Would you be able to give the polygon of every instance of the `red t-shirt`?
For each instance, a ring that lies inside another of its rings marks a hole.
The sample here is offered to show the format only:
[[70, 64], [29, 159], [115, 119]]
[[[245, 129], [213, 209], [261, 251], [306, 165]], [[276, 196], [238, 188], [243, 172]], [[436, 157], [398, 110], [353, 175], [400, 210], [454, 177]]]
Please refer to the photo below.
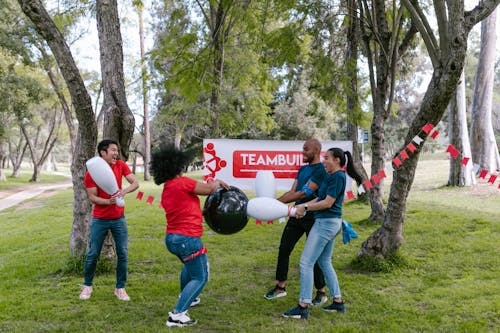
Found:
[[201, 210], [199, 197], [194, 192], [197, 181], [187, 177], [181, 176], [165, 182], [161, 202], [163, 208], [165, 209], [167, 222], [166, 229], [166, 234], [179, 234], [194, 237], [201, 237], [203, 233], [203, 228], [202, 223], [203, 219]]
[[[111, 205], [101, 205], [95, 204], [93, 210], [93, 217], [102, 219], [106, 219], [110, 220], [119, 218], [123, 215], [124, 211], [124, 207], [120, 207], [115, 204]], [[120, 190], [122, 187], [122, 177], [125, 177], [131, 174], [131, 170], [125, 162], [121, 160], [117, 160], [115, 164], [111, 165], [111, 168], [114, 174], [117, 181], [118, 187]], [[85, 175], [84, 182], [85, 187], [90, 188], [97, 187], [97, 196], [102, 198], [109, 199], [111, 196], [102, 190], [94, 181], [90, 175], [88, 170]]]

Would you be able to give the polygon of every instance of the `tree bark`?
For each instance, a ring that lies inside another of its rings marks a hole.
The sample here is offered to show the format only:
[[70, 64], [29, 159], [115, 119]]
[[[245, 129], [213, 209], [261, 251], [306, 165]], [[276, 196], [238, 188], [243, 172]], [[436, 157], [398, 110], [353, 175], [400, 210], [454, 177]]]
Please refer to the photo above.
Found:
[[491, 15], [481, 23], [481, 45], [479, 59], [476, 72], [471, 119], [471, 133], [472, 159], [474, 163], [479, 165], [482, 169], [486, 169], [491, 173], [495, 172], [500, 170], [500, 156], [499, 154], [492, 123], [492, 105], [493, 99], [494, 71], [496, 51], [496, 33], [495, 29], [496, 23], [496, 10]]
[[467, 126], [466, 111], [465, 80], [464, 72], [462, 71], [459, 84], [456, 90], [455, 96], [451, 100], [448, 108], [449, 110], [449, 132], [450, 144], [454, 145], [461, 153], [458, 159], [450, 158], [450, 171], [448, 183], [448, 186], [470, 186], [476, 182], [475, 179], [471, 160], [464, 166], [462, 163], [462, 157], [471, 157], [471, 151]]
[[[144, 169], [144, 180], [149, 181], [151, 177], [149, 167], [151, 156], [151, 138], [149, 118], [148, 95], [147, 74], [145, 52], [145, 39], [143, 25], [143, 5], [141, 1], [136, 7], [138, 11], [139, 29], [140, 45], [141, 67], [142, 88], [143, 106], [143, 112], [144, 118], [143, 122], [144, 132], [144, 157], [143, 161]], [[135, 166], [136, 157], [134, 160], [134, 164]]]
[[127, 161], [129, 153], [129, 148], [133, 135], [135, 123], [134, 117], [128, 105], [126, 96], [123, 66], [123, 61], [122, 40], [120, 30], [120, 24], [116, 0], [96, 0], [96, 15], [100, 49], [100, 58], [104, 98], [102, 107], [102, 111], [104, 115], [104, 128], [103, 137], [113, 139], [119, 143], [121, 155], [121, 159]]
[[73, 225], [70, 237], [70, 251], [71, 255], [79, 256], [85, 253], [87, 248], [89, 226], [91, 214], [91, 205], [84, 187], [83, 180], [86, 168], [84, 163], [94, 155], [97, 137], [97, 130], [91, 100], [68, 46], [65, 41], [63, 36], [45, 9], [41, 1], [37, 0], [18, 0], [23, 11], [33, 23], [37, 32], [45, 39], [55, 57], [62, 75], [69, 90], [79, 125], [78, 135], [71, 167], [74, 195]]
[[359, 103], [357, 74], [358, 72], [357, 66], [358, 58], [359, 34], [357, 12], [357, 0], [346, 0], [346, 6], [347, 14], [346, 18], [347, 32], [347, 44], [345, 58], [348, 81], [345, 88], [346, 94], [347, 124], [347, 137], [352, 143], [352, 154], [355, 170], [363, 178], [355, 179], [358, 186], [362, 184], [363, 180], [369, 178], [363, 166], [358, 145], [358, 127], [355, 123], [356, 115], [361, 112]]
[[428, 123], [435, 125], [440, 121], [455, 90], [464, 66], [468, 35], [473, 26], [491, 13], [498, 4], [499, 0], [484, 1], [473, 10], [469, 12], [464, 12], [463, 3], [459, 1], [447, 2], [448, 6], [444, 6], [444, 1], [438, 0], [434, 1], [438, 8], [447, 8], [448, 13], [437, 13], [440, 36], [439, 37], [439, 47], [434, 43], [437, 39], [433, 36], [432, 29], [426, 29], [426, 26], [430, 26], [424, 14], [418, 15], [423, 12], [414, 1], [403, 0], [403, 4], [407, 7], [421, 34], [426, 35], [424, 39], [433, 63], [434, 69], [432, 77], [418, 113], [411, 124], [403, 148], [417, 135], [423, 140], [415, 152], [409, 156], [400, 167], [395, 166], [386, 213], [381, 227], [374, 232], [363, 243], [358, 255], [376, 257], [381, 256], [386, 258], [397, 253], [403, 241], [403, 226], [408, 195], [412, 185], [418, 160], [422, 146], [428, 136], [422, 131], [422, 127]]
[[[120, 29], [120, 23], [118, 13], [117, 0], [96, 0], [96, 13], [100, 50], [100, 58], [104, 100], [103, 98], [102, 112], [104, 116], [104, 121], [103, 138], [115, 139], [119, 144], [122, 159], [127, 162], [129, 155], [130, 144], [132, 140], [135, 123], [134, 117], [128, 105], [126, 97], [124, 73], [123, 68], [123, 60], [122, 39]], [[111, 260], [115, 255], [115, 244], [109, 231], [102, 250], [102, 253], [106, 258]]]

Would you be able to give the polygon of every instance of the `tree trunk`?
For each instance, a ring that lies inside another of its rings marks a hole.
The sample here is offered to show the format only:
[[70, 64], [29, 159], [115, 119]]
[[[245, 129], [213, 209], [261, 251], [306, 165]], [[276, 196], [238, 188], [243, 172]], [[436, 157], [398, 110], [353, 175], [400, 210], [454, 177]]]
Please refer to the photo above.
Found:
[[[149, 167], [151, 156], [151, 137], [149, 119], [148, 96], [147, 74], [145, 52], [145, 45], [144, 41], [145, 39], [143, 25], [143, 8], [142, 3], [137, 6], [138, 12], [140, 45], [141, 67], [142, 88], [143, 106], [144, 122], [143, 120], [144, 134], [144, 179], [145, 181], [149, 181], [151, 177]], [[136, 156], [134, 162], [134, 164], [136, 160]]]
[[70, 50], [62, 35], [39, 0], [18, 0], [23, 11], [33, 23], [37, 32], [45, 39], [55, 57], [62, 75], [64, 78], [72, 99], [72, 103], [76, 113], [79, 125], [78, 135], [71, 167], [74, 195], [73, 225], [70, 237], [70, 255], [80, 256], [86, 252], [88, 240], [88, 229], [91, 213], [91, 205], [84, 187], [83, 180], [86, 168], [84, 163], [94, 155], [97, 136], [97, 131], [91, 99], [86, 89], [78, 69], [75, 63]]
[[425, 15], [414, 1], [403, 0], [404, 5], [408, 8], [413, 20], [417, 23], [419, 32], [422, 34], [432, 61], [434, 69], [432, 77], [418, 113], [411, 124], [403, 148], [417, 135], [423, 140], [416, 151], [410, 155], [401, 166], [395, 168], [386, 212], [382, 226], [369, 236], [363, 243], [358, 255], [375, 257], [382, 256], [386, 258], [397, 253], [403, 241], [403, 225], [408, 195], [412, 185], [418, 160], [422, 146], [428, 136], [422, 131], [422, 127], [428, 123], [435, 125], [440, 121], [455, 90], [464, 66], [468, 35], [473, 26], [491, 13], [498, 4], [498, 0], [484, 1], [471, 12], [464, 13], [462, 1], [447, 2], [448, 6], [439, 0], [435, 0], [439, 31], [439, 39], [435, 38]]
[[471, 152], [468, 131], [467, 127], [466, 110], [465, 81], [465, 76], [463, 70], [462, 72], [459, 84], [456, 91], [455, 98], [452, 98], [449, 105], [449, 132], [450, 144], [454, 145], [461, 153], [461, 158], [450, 158], [450, 171], [448, 183], [448, 186], [470, 186], [475, 183], [475, 179], [471, 159], [465, 166], [461, 163], [463, 157], [471, 157]]
[[103, 137], [113, 139], [119, 143], [121, 155], [121, 159], [127, 161], [129, 153], [129, 148], [133, 135], [135, 123], [134, 117], [128, 105], [126, 96], [124, 75], [123, 68], [123, 61], [122, 40], [120, 30], [120, 24], [116, 0], [96, 0], [96, 15], [100, 49], [100, 58], [103, 86], [104, 98], [102, 107], [102, 111], [104, 115], [104, 128]]
[[355, 179], [358, 186], [362, 184], [363, 180], [369, 178], [363, 166], [358, 145], [358, 127], [355, 123], [356, 115], [362, 112], [359, 105], [358, 89], [357, 72], [359, 31], [356, 17], [357, 7], [357, 0], [347, 0], [346, 7], [348, 13], [346, 17], [347, 21], [347, 44], [345, 57], [346, 61], [346, 68], [348, 80], [345, 89], [346, 93], [347, 123], [347, 136], [348, 140], [352, 141], [352, 153], [354, 165], [357, 172], [363, 178]]
[[[103, 138], [108, 138], [116, 140], [119, 144], [122, 159], [127, 162], [129, 155], [129, 147], [133, 137], [135, 122], [134, 117], [128, 105], [126, 97], [124, 73], [123, 68], [123, 57], [122, 42], [117, 4], [117, 0], [96, 0], [96, 13], [100, 50], [100, 58], [103, 86], [103, 92], [104, 98], [102, 107], [102, 111], [104, 115], [104, 121]], [[102, 255], [111, 260], [115, 255], [115, 245], [109, 231], [103, 246]]]
[[211, 5], [211, 20], [210, 25], [212, 28], [211, 34], [213, 47], [213, 77], [214, 79], [211, 91], [210, 108], [212, 115], [212, 134], [215, 138], [219, 133], [219, 97], [222, 85], [223, 78], [224, 56], [224, 27], [226, 16], [225, 9], [222, 1], [219, 1], [217, 9]]
[[472, 159], [474, 163], [479, 165], [482, 169], [486, 169], [491, 173], [495, 172], [500, 170], [500, 157], [497, 146], [492, 124], [492, 103], [493, 99], [494, 71], [495, 60], [496, 34], [495, 28], [496, 24], [496, 10], [491, 15], [481, 23], [481, 48], [476, 72], [471, 121], [471, 133]]

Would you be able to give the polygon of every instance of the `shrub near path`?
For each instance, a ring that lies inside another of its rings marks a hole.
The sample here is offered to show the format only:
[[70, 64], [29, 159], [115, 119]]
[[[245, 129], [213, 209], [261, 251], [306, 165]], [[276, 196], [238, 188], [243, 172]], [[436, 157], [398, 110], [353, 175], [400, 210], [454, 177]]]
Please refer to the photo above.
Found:
[[[264, 300], [263, 295], [273, 283], [279, 241], [284, 224], [258, 225], [251, 219], [244, 230], [234, 235], [217, 235], [207, 228], [204, 237], [211, 265], [210, 280], [201, 296], [202, 304], [190, 310], [191, 316], [199, 321], [193, 328], [182, 328], [186, 332], [498, 332], [500, 325], [500, 265], [498, 257], [500, 240], [500, 196], [496, 193], [470, 195], [467, 190], [446, 188], [436, 184], [443, 183], [439, 170], [447, 167], [447, 161], [432, 161], [432, 164], [420, 163], [431, 171], [415, 176], [415, 191], [410, 192], [404, 227], [404, 243], [400, 252], [407, 264], [385, 272], [364, 272], [354, 270], [351, 264], [361, 244], [377, 227], [366, 221], [370, 208], [358, 202], [348, 202], [345, 207], [345, 219], [352, 223], [359, 236], [348, 245], [336, 242], [333, 260], [347, 305], [347, 313], [343, 315], [328, 313], [312, 308], [310, 319], [305, 321], [279, 318], [278, 314], [296, 304], [299, 292], [299, 273], [298, 262], [304, 241], [299, 242], [291, 257], [287, 296], [273, 301]], [[79, 301], [78, 295], [84, 274], [62, 275], [68, 255], [68, 244], [72, 221], [72, 192], [68, 189], [50, 197], [36, 199], [44, 207], [21, 210], [10, 208], [0, 212], [0, 332], [153, 332], [170, 331], [164, 325], [167, 315], [177, 299], [180, 262], [165, 249], [163, 241], [165, 217], [158, 204], [161, 188], [149, 182], [141, 182], [141, 191], [156, 198], [152, 206], [131, 196], [127, 198], [126, 210], [130, 238], [128, 292], [133, 300], [120, 303], [113, 294], [115, 274], [102, 274], [96, 277], [94, 293], [89, 301]]]

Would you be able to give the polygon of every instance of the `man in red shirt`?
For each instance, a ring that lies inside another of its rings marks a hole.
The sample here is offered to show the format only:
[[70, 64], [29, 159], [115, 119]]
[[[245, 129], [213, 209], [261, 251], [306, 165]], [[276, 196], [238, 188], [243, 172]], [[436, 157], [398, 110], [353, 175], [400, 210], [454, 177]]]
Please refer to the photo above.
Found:
[[[118, 159], [119, 153], [118, 144], [114, 140], [106, 139], [99, 143], [97, 149], [99, 154], [110, 166], [115, 176], [118, 185], [119, 191], [111, 196], [102, 190], [95, 182], [87, 170], [84, 181], [89, 199], [94, 205], [93, 214], [90, 230], [89, 248], [87, 253], [84, 268], [84, 284], [81, 292], [79, 298], [85, 300], [91, 297], [93, 280], [102, 246], [108, 232], [110, 230], [116, 245], [117, 260], [116, 273], [116, 285], [114, 293], [119, 300], [129, 301], [130, 299], [125, 290], [125, 285], [127, 276], [128, 262], [128, 234], [124, 212], [124, 207], [116, 205], [117, 197], [123, 197], [128, 193], [135, 191], [139, 186], [137, 179], [128, 166], [124, 161]], [[122, 190], [122, 177], [126, 179], [130, 185]]]

